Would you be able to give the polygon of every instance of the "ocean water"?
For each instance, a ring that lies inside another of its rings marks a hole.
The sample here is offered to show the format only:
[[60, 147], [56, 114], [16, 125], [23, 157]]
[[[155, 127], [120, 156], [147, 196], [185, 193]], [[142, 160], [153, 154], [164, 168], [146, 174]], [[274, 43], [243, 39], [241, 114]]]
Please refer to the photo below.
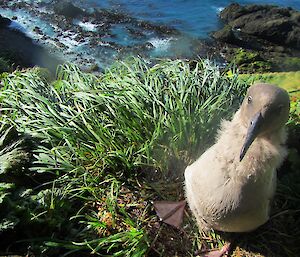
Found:
[[[97, 34], [99, 28], [89, 21], [73, 20], [74, 24], [89, 32], [93, 32], [98, 42], [96, 46], [89, 43], [89, 39], [84, 42], [78, 42], [76, 31], [61, 31], [57, 25], [49, 23], [49, 20], [43, 20], [43, 14], [38, 17], [34, 16], [34, 13], [24, 9], [18, 10], [0, 9], [0, 14], [9, 18], [17, 16], [17, 20], [10, 24], [12, 28], [21, 30], [41, 44], [43, 44], [50, 48], [52, 52], [67, 61], [86, 64], [91, 64], [95, 63], [104, 68], [109, 65], [116, 59], [120, 59], [124, 58], [128, 55], [140, 55], [144, 57], [157, 57], [186, 58], [197, 57], [199, 50], [200, 40], [209, 38], [210, 33], [219, 29], [222, 25], [221, 21], [217, 18], [220, 11], [233, 2], [237, 2], [241, 4], [268, 4], [286, 7], [291, 7], [300, 11], [300, 0], [239, 0], [235, 1], [225, 0], [74, 0], [73, 3], [88, 11], [92, 12], [96, 9], [103, 9], [115, 10], [129, 15], [139, 20], [144, 20], [156, 24], [163, 24], [176, 28], [181, 32], [179, 36], [173, 36], [161, 35], [147, 31], [143, 31], [145, 37], [141, 38], [134, 37], [127, 31], [128, 24], [112, 24], [110, 31], [111, 36], [101, 38]], [[41, 13], [45, 13], [49, 12], [45, 6], [51, 4], [51, 0], [12, 0], [11, 3], [16, 2], [25, 2], [29, 3]], [[152, 45], [151, 49], [144, 48], [143, 50], [136, 50], [134, 46], [146, 44]], [[109, 46], [113, 43], [118, 44], [123, 49], [114, 49]], [[33, 31], [37, 25], [45, 36]], [[56, 42], [58, 41], [67, 47], [61, 48]]]
[[219, 12], [231, 3], [236, 2], [240, 4], [265, 4], [276, 5], [286, 7], [291, 7], [300, 11], [300, 0], [239, 0], [235, 1], [227, 0], [90, 0], [86, 1], [78, 1], [84, 8], [91, 8], [98, 7], [114, 9], [126, 12], [135, 17], [157, 23], [161, 23], [170, 25], [190, 35], [191, 36], [203, 38], [207, 37], [210, 32], [216, 30], [222, 25], [218, 19]]

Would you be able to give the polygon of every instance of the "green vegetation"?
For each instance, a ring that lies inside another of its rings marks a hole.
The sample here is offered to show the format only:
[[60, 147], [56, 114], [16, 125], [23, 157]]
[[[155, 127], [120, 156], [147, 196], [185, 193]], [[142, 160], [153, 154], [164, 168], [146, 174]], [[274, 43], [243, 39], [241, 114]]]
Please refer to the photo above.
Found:
[[263, 59], [258, 52], [247, 50], [240, 48], [236, 50], [232, 59], [232, 62], [238, 66], [241, 71], [246, 72], [252, 72], [250, 73], [257, 72], [264, 72], [268, 71], [272, 68], [272, 64], [270, 62]]
[[[297, 71], [293, 72], [274, 72], [258, 74], [250, 74], [252, 75], [246, 74], [240, 74], [239, 76], [242, 80], [251, 84], [255, 82], [264, 82], [278, 85], [279, 86], [286, 89], [287, 91], [291, 92], [295, 91], [300, 90], [300, 71]], [[299, 93], [298, 96], [300, 96]]]
[[[180, 256], [193, 256], [196, 250], [205, 248], [210, 249], [222, 246], [227, 235], [220, 233], [199, 234], [191, 216], [187, 214], [184, 224], [184, 233], [160, 223], [154, 212], [151, 202], [158, 199], [173, 200], [183, 198], [182, 179], [184, 167], [195, 159], [212, 143], [221, 118], [229, 118], [238, 107], [248, 87], [248, 81], [242, 80], [236, 72], [221, 71], [208, 61], [199, 61], [192, 67], [184, 61], [162, 61], [152, 66], [139, 59], [133, 59], [119, 62], [97, 77], [83, 72], [73, 65], [64, 65], [58, 70], [56, 80], [51, 82], [48, 73], [38, 68], [3, 74], [1, 78], [0, 177], [0, 249], [4, 249], [9, 253], [38, 256], [88, 256], [92, 253], [101, 256]], [[273, 227], [267, 224], [247, 240], [241, 235], [241, 246], [253, 247], [261, 253], [269, 253], [276, 250], [280, 256], [292, 256], [297, 250], [296, 238], [299, 238], [299, 202], [300, 182], [292, 176], [300, 177], [296, 155], [298, 150], [294, 147], [295, 152], [290, 155], [289, 170], [280, 183], [275, 209], [275, 218], [271, 220]], [[292, 116], [290, 123], [297, 126]]]

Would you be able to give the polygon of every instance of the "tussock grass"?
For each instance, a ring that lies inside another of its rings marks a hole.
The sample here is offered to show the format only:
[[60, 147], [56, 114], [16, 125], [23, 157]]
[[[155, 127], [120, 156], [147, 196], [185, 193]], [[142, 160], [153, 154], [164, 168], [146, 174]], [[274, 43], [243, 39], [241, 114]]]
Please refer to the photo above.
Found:
[[[163, 235], [169, 236], [165, 226], [161, 227], [153, 212], [151, 199], [168, 199], [182, 196], [181, 180], [184, 167], [199, 156], [212, 142], [221, 118], [229, 118], [238, 107], [247, 87], [247, 83], [240, 81], [237, 74], [233, 73], [229, 77], [208, 61], [202, 60], [192, 65], [183, 61], [162, 61], [155, 65], [151, 65], [140, 59], [130, 59], [116, 64], [97, 77], [80, 71], [76, 66], [67, 64], [60, 67], [55, 81], [50, 82], [47, 74], [38, 69], [34, 69], [2, 75], [0, 97], [3, 128], [8, 124], [16, 128], [20, 136], [30, 135], [36, 143], [31, 153], [33, 157], [27, 168], [23, 169], [23, 176], [16, 177], [11, 186], [4, 175], [0, 204], [12, 203], [14, 211], [8, 215], [0, 211], [0, 215], [11, 225], [0, 224], [0, 230], [4, 235], [13, 230], [22, 231], [15, 243], [8, 241], [11, 249], [31, 246], [32, 251], [36, 254], [42, 253], [46, 256], [66, 256], [78, 253], [82, 256], [92, 253], [102, 256], [141, 256], [164, 253], [160, 256], [172, 256], [181, 246], [184, 256], [193, 255], [195, 250], [204, 245], [210, 249], [224, 244], [219, 234], [199, 235], [191, 217], [187, 217], [185, 239], [171, 251], [172, 245], [158, 245], [153, 242]], [[30, 183], [18, 183], [24, 176], [29, 178]], [[6, 135], [3, 129], [2, 136]], [[18, 212], [18, 208], [24, 211]]]
[[165, 159], [161, 158], [162, 151], [180, 158], [181, 152], [189, 152], [193, 158], [199, 155], [199, 149], [206, 147], [211, 136], [215, 133], [216, 125], [222, 117], [230, 115], [237, 106], [245, 88], [237, 81], [236, 77], [229, 79], [222, 76], [217, 67], [211, 65], [205, 61], [198, 63], [194, 69], [190, 69], [189, 65], [181, 61], [165, 62], [150, 68], [143, 61], [135, 59], [127, 63], [120, 63], [110, 69], [99, 78], [83, 73], [77, 68], [71, 65], [62, 66], [58, 73], [57, 80], [50, 86], [34, 72], [15, 73], [4, 79], [4, 87], [8, 89], [2, 92], [2, 97], [6, 105], [13, 110], [20, 110], [14, 122], [24, 131], [47, 140], [54, 146], [67, 148], [70, 155], [68, 162], [73, 163], [71, 159], [85, 163], [103, 170], [107, 168], [115, 169], [121, 164], [121, 168], [130, 169], [145, 164], [160, 166], [164, 163]]

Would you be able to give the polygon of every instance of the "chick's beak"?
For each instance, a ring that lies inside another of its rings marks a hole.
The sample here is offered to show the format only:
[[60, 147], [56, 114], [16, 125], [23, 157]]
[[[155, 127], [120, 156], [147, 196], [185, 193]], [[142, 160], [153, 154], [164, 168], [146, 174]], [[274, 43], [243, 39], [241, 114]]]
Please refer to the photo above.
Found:
[[242, 161], [250, 146], [257, 136], [263, 123], [263, 119], [264, 120], [262, 115], [261, 112], [259, 112], [255, 114], [255, 115], [252, 119], [248, 128], [246, 138], [243, 146], [240, 153], [240, 161]]

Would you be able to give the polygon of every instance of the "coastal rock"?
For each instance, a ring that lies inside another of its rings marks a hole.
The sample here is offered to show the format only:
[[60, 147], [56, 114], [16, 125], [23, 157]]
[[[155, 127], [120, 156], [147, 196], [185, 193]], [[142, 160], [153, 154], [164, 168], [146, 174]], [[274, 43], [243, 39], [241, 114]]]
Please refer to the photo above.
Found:
[[[230, 5], [220, 13], [220, 17], [227, 25], [221, 30], [213, 33], [213, 37], [218, 40], [229, 43], [236, 43], [239, 45], [243, 42], [249, 44], [249, 37], [258, 39], [258, 41], [252, 40], [253, 42], [258, 43], [260, 39], [263, 40], [262, 45], [266, 41], [270, 43], [300, 49], [300, 12], [296, 11], [291, 8], [284, 8], [268, 5], [250, 5], [242, 6], [236, 3]], [[249, 48], [255, 48], [250, 45]]]
[[227, 25], [222, 29], [213, 33], [213, 37], [217, 40], [222, 41], [220, 42], [225, 42], [234, 44], [236, 43], [238, 39], [236, 38], [234, 33], [231, 27], [232, 26]]
[[11, 21], [11, 20], [7, 18], [0, 15], [0, 28], [4, 28], [10, 25]]
[[39, 28], [41, 27], [35, 26], [33, 30], [34, 32], [38, 34], [43, 35], [43, 33], [41, 29]]
[[74, 5], [71, 1], [57, 1], [53, 9], [56, 14], [65, 16], [67, 18], [75, 18], [80, 15], [84, 15], [84, 11], [78, 7]]
[[61, 64], [59, 60], [48, 53], [48, 51], [41, 46], [35, 43], [32, 39], [27, 36], [22, 32], [18, 30], [13, 30], [6, 26], [9, 24], [10, 20], [1, 16], [0, 21], [4, 21], [2, 27], [0, 24], [0, 57], [2, 64], [6, 62], [8, 66], [14, 66], [14, 68], [18, 67], [23, 68], [32, 67], [36, 65], [48, 68], [51, 72], [55, 73], [57, 65]]

